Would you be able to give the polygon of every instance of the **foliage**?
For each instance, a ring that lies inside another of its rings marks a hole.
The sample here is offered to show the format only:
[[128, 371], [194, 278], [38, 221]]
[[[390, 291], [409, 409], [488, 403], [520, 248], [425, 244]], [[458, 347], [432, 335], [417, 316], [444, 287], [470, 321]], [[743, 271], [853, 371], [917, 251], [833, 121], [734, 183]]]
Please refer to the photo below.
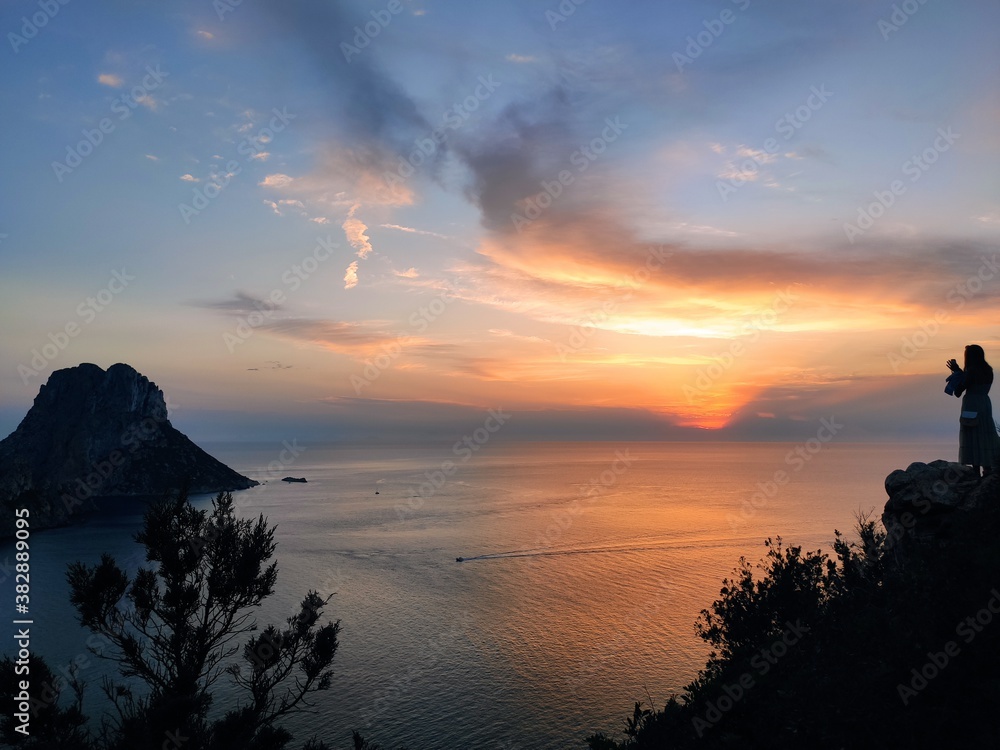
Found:
[[[30, 744], [14, 728], [23, 722], [14, 716], [15, 712], [9, 710], [0, 715], [0, 741], [10, 746], [49, 748], [57, 746], [66, 750], [88, 750], [90, 746], [86, 725], [87, 719], [82, 710], [83, 698], [82, 686], [71, 671], [69, 678], [54, 674], [44, 660], [32, 654], [28, 660], [28, 672], [31, 686], [36, 686], [30, 693], [29, 710], [32, 717], [30, 727]], [[5, 655], [0, 662], [0, 698], [6, 707], [15, 705], [14, 698], [19, 692], [18, 684], [22, 677], [15, 672], [15, 662]], [[67, 707], [60, 706], [59, 698], [68, 686], [73, 692], [73, 702]]]
[[[590, 750], [626, 750], [702, 748], [768, 748], [786, 744], [802, 748], [943, 747], [998, 739], [1000, 726], [991, 707], [1000, 696], [1000, 626], [963, 630], [963, 624], [990, 602], [1000, 578], [1000, 506], [968, 514], [961, 529], [943, 545], [909, 549], [904, 557], [889, 547], [885, 533], [867, 516], [858, 517], [857, 541], [848, 542], [835, 530], [834, 557], [767, 540], [764, 560], [754, 568], [742, 559], [731, 578], [724, 580], [719, 599], [702, 613], [695, 630], [713, 649], [704, 668], [681, 696], [673, 696], [662, 710], [642, 709], [638, 703], [620, 741], [599, 733], [588, 738]], [[959, 652], [922, 682], [918, 673], [933, 656], [940, 664], [942, 651], [950, 642]]]
[[[102, 688], [116, 711], [103, 719], [95, 737], [86, 730], [81, 685], [72, 684], [77, 700], [68, 708], [60, 708], [56, 690], [45, 714], [32, 720], [34, 747], [48, 747], [41, 738], [46, 731], [62, 738], [71, 736], [77, 747], [98, 750], [151, 750], [174, 744], [189, 750], [279, 750], [286, 747], [292, 735], [277, 722], [308, 707], [310, 695], [330, 688], [333, 660], [338, 646], [339, 622], [321, 624], [322, 610], [329, 600], [310, 590], [283, 627], [270, 626], [241, 645], [239, 641], [257, 629], [252, 610], [275, 590], [277, 563], [269, 562], [275, 550], [274, 530], [261, 515], [256, 521], [236, 518], [231, 493], [220, 493], [213, 502], [212, 514], [194, 508], [184, 495], [152, 504], [135, 539], [145, 547], [147, 564], [130, 577], [107, 553], [97, 565], [71, 564], [67, 574], [73, 604], [82, 625], [100, 637], [103, 647], [92, 649], [97, 656], [117, 662], [121, 681], [106, 680]], [[212, 686], [226, 673], [240, 696], [236, 706], [218, 718], [212, 716]], [[8, 721], [2, 725], [5, 740], [18, 739]], [[8, 694], [6, 684], [0, 686], [0, 699]]]

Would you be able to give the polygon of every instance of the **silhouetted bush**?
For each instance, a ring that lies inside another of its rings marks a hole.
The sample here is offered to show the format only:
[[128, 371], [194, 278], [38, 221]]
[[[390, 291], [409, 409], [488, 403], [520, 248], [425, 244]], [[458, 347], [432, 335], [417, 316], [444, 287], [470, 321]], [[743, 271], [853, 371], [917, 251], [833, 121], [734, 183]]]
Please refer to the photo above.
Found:
[[[253, 610], [274, 591], [276, 576], [274, 530], [262, 515], [255, 521], [235, 518], [231, 493], [218, 494], [211, 513], [193, 508], [183, 494], [151, 505], [135, 540], [145, 546], [147, 564], [130, 577], [107, 553], [98, 565], [71, 564], [67, 572], [72, 600], [81, 624], [101, 637], [102, 646], [93, 653], [117, 663], [121, 681], [107, 679], [102, 687], [115, 709], [92, 732], [83, 713], [83, 687], [74, 679], [56, 680], [42, 660], [32, 657], [32, 685], [50, 685], [50, 696], [34, 694], [30, 738], [17, 733], [9, 711], [0, 720], [3, 741], [29, 748], [89, 748], [104, 750], [159, 750], [170, 745], [188, 750], [281, 750], [292, 737], [278, 722], [308, 706], [308, 697], [331, 687], [332, 664], [338, 645], [339, 622], [321, 624], [322, 611], [328, 600], [309, 590], [297, 611], [283, 626], [270, 625], [257, 636]], [[213, 685], [225, 674], [239, 695], [236, 707], [216, 719], [210, 715]], [[9, 706], [15, 692], [13, 663], [6, 657], [0, 665], [0, 696]], [[60, 707], [59, 696], [70, 686], [75, 696], [71, 706]], [[313, 740], [308, 747], [320, 750], [325, 746]]]
[[1000, 624], [1000, 613], [1000, 578], [1000, 497], [989, 508], [964, 513], [956, 533], [938, 543], [910, 548], [905, 557], [890, 556], [884, 533], [869, 518], [859, 517], [858, 541], [849, 544], [835, 531], [834, 557], [768, 540], [766, 556], [755, 569], [742, 559], [732, 578], [724, 580], [719, 599], [702, 613], [695, 630], [713, 649], [705, 667], [680, 696], [672, 696], [662, 711], [636, 704], [620, 741], [599, 733], [587, 739], [591, 750], [808, 747], [812, 748], [955, 747], [974, 743], [994, 745], [1000, 736], [1000, 721], [994, 708], [1000, 698]]

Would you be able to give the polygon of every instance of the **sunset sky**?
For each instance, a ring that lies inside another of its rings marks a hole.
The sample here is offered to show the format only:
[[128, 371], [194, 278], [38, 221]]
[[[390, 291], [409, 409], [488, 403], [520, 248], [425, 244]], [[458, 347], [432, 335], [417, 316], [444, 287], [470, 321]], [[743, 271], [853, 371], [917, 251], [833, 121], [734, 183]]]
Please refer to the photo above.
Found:
[[171, 399], [173, 423], [196, 439], [364, 438], [460, 435], [480, 425], [490, 407], [508, 410], [512, 438], [803, 439], [815, 434], [821, 418], [837, 417], [845, 440], [949, 437], [956, 433], [957, 401], [944, 395], [945, 361], [976, 341], [1000, 364], [1000, 5], [994, 2], [831, 0], [638, 1], [272, 0], [16, 2], [0, 7], [3, 133], [0, 187], [0, 438], [14, 429], [51, 371], [78, 364], [127, 362], [158, 384]]

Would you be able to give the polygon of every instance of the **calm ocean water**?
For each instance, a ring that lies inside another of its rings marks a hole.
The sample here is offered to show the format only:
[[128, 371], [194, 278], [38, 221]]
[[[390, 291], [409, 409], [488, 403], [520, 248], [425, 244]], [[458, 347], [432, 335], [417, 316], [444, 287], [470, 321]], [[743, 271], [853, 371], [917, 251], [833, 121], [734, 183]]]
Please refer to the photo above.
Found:
[[[858, 511], [882, 511], [885, 475], [914, 461], [954, 458], [955, 446], [946, 444], [616, 443], [491, 443], [457, 456], [450, 446], [383, 446], [307, 445], [291, 464], [267, 468], [281, 458], [283, 445], [229, 444], [204, 446], [227, 465], [268, 484], [236, 494], [240, 514], [264, 514], [277, 526], [278, 587], [257, 618], [260, 625], [285, 620], [308, 588], [335, 593], [326, 611], [343, 622], [333, 687], [316, 701], [316, 713], [296, 719], [291, 727], [300, 741], [314, 732], [336, 747], [348, 747], [352, 728], [386, 747], [404, 743], [412, 750], [437, 748], [544, 749], [583, 747], [586, 734], [601, 730], [618, 735], [636, 699], [661, 705], [695, 676], [709, 651], [693, 632], [698, 613], [712, 602], [740, 556], [759, 560], [765, 537], [780, 535], [789, 543], [830, 551], [834, 528], [851, 533]], [[64, 576], [67, 562], [95, 562], [108, 551], [134, 569], [141, 562], [131, 536], [142, 521], [134, 502], [108, 506], [83, 526], [40, 533], [32, 538], [33, 647], [57, 667], [84, 657], [87, 635], [74, 620]], [[82, 669], [93, 711], [104, 664], [90, 656]], [[0, 585], [1, 601], [13, 601], [12, 576]], [[279, 482], [284, 475], [308, 477], [307, 485]], [[0, 560], [13, 558], [11, 543], [0, 544]]]

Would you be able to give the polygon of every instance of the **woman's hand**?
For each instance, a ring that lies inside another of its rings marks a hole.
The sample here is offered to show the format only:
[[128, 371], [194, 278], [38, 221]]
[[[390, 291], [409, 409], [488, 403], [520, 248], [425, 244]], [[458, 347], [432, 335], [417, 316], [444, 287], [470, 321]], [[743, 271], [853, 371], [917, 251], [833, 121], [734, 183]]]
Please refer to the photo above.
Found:
[[946, 365], [952, 372], [959, 372], [961, 369], [955, 359], [947, 360]]

